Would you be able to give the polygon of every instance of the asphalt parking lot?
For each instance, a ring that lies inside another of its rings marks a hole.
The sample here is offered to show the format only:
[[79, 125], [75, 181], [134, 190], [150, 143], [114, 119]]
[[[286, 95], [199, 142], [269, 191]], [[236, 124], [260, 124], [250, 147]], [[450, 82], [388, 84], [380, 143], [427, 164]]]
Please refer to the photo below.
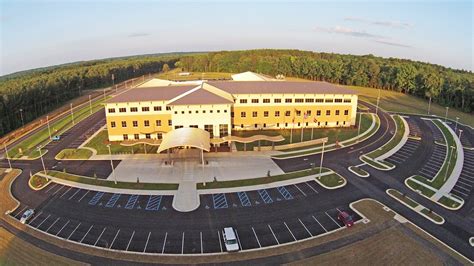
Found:
[[401, 164], [406, 161], [414, 155], [417, 150], [420, 146], [420, 142], [418, 140], [408, 139], [404, 146], [394, 154], [385, 160], [391, 163], [396, 164]]
[[474, 151], [464, 149], [464, 161], [462, 170], [459, 178], [451, 192], [452, 193], [466, 200], [468, 199], [470, 194], [473, 189], [474, 183]]

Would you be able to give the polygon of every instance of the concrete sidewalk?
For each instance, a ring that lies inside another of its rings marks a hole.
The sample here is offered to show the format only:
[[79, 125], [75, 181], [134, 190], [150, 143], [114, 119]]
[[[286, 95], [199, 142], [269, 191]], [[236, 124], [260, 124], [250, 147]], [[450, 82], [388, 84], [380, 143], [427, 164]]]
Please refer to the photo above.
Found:
[[196, 209], [200, 206], [200, 200], [197, 191], [196, 187], [196, 183], [192, 181], [184, 181], [179, 184], [178, 190], [173, 199], [172, 205], [175, 210], [182, 212], [188, 212], [192, 211]]

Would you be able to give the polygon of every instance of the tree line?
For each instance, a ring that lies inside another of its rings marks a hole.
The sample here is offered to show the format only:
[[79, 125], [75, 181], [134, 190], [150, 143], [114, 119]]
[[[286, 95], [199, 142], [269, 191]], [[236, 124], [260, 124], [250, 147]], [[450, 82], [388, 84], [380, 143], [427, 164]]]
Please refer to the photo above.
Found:
[[470, 113], [474, 111], [474, 73], [466, 71], [452, 69], [437, 65], [402, 59], [377, 57], [372, 55], [357, 56], [326, 53], [320, 53], [296, 50], [265, 50], [226, 51], [182, 57], [176, 65], [190, 71], [240, 72], [249, 71], [275, 76], [279, 74], [289, 76], [349, 85], [371, 87], [401, 92], [425, 98], [431, 98], [434, 102]]

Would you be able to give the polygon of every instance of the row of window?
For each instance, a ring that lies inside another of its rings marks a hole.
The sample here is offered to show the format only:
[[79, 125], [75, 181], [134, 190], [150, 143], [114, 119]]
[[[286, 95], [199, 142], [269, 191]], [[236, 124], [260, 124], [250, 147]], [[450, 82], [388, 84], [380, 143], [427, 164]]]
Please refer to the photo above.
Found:
[[[162, 133], [157, 133], [156, 135], [156, 139], [162, 139], [163, 137]], [[123, 138], [124, 140], [128, 140], [129, 139], [129, 135], [127, 134], [123, 134]], [[151, 139], [152, 138], [152, 134], [145, 134], [145, 138], [147, 139]], [[139, 138], [139, 134], [133, 134], [133, 138], [136, 140], [140, 139]]]
[[[201, 113], [205, 114], [206, 112], [206, 110], [201, 110]], [[191, 114], [194, 112], [190, 110], [189, 109], [188, 113]], [[199, 112], [199, 110], [195, 110], [194, 114], [195, 113], [198, 114]], [[215, 111], [213, 110], [209, 110], [209, 113], [213, 113]], [[220, 113], [222, 111], [220, 110], [216, 110], [216, 113]], [[227, 109], [224, 109], [223, 112], [226, 113], [227, 113]], [[185, 114], [185, 111], [181, 111], [181, 114]], [[174, 114], [178, 114], [178, 111], [175, 111]]]
[[[253, 124], [253, 128], [269, 128], [292, 127], [296, 125], [299, 127], [302, 126], [308, 127], [309, 126], [309, 122], [305, 122], [305, 123], [298, 122], [298, 123], [291, 124], [293, 123], [277, 123], [273, 125], [267, 125], [266, 123], [260, 124]], [[246, 128], [248, 128], [247, 129], [252, 127], [252, 125], [246, 125], [242, 124], [238, 125], [233, 124], [231, 129], [235, 129], [236, 127], [240, 127], [241, 129]], [[328, 126], [328, 122], [315, 122], [317, 126], [317, 127], [324, 126]], [[346, 125], [346, 121], [342, 121], [342, 124], [340, 121], [336, 121], [336, 126], [342, 125]]]
[[[307, 110], [304, 114], [305, 117], [310, 117], [312, 113], [311, 110]], [[295, 114], [296, 116], [300, 116], [302, 115], [302, 111], [300, 110], [295, 110]], [[243, 118], [247, 117], [247, 113], [245, 112], [241, 112], [239, 117]], [[252, 117], [258, 117], [258, 113], [257, 111], [253, 111], [252, 113]], [[269, 111], [264, 111], [263, 114], [264, 117], [269, 117]], [[280, 111], [275, 111], [274, 114], [275, 117], [280, 117]], [[287, 117], [291, 116], [291, 111], [285, 111], [285, 116]], [[316, 112], [316, 116], [321, 116], [321, 110], [317, 110]], [[326, 110], [326, 115], [329, 116], [331, 115], [331, 110]], [[335, 115], [340, 115], [340, 110], [335, 110]], [[349, 110], [344, 110], [344, 115], [348, 115], [349, 114]], [[230, 116], [234, 117], [234, 112], [232, 112]]]
[[[127, 108], [123, 107], [119, 107], [121, 108], [118, 108], [118, 112], [123, 113], [127, 112]], [[147, 107], [141, 107], [141, 111], [144, 112], [148, 112], [150, 111], [150, 107], [146, 106]], [[153, 106], [153, 111], [162, 111], [162, 107], [160, 106]], [[138, 107], [130, 107], [130, 112], [138, 112]], [[114, 108], [108, 108], [108, 113], [116, 113], [116, 109]], [[171, 107], [167, 106], [165, 110], [170, 111], [171, 109]]]
[[[150, 121], [148, 120], [143, 120], [145, 128], [150, 126]], [[124, 128], [128, 127], [127, 126], [127, 121], [121, 121], [121, 126]], [[156, 120], [155, 123], [156, 126], [161, 126], [162, 124], [161, 120]], [[132, 126], [134, 127], [138, 127], [138, 121], [132, 121]], [[116, 127], [116, 123], [115, 121], [111, 121], [111, 128], [115, 128]], [[168, 126], [172, 126], [172, 120], [168, 120]]]
[[[307, 99], [301, 98], [295, 98], [297, 99], [289, 98], [285, 98], [284, 101], [286, 103], [293, 103], [293, 99], [295, 103], [324, 103], [322, 102], [331, 103], [335, 102], [338, 103], [343, 103], [341, 102], [347, 103], [351, 103], [351, 99], [345, 99], [339, 98], [335, 99], [331, 99], [315, 98], [317, 99], [311, 98], [305, 98]], [[251, 103], [256, 104], [260, 103], [260, 99], [256, 98], [252, 99], [251, 98]], [[273, 98], [273, 103], [281, 103], [283, 99], [279, 98], [275, 98], [274, 100]], [[239, 102], [240, 104], [244, 104], [248, 103], [248, 99], [240, 99]], [[270, 100], [271, 99], [267, 98], [262, 100], [263, 103], [270, 103]]]

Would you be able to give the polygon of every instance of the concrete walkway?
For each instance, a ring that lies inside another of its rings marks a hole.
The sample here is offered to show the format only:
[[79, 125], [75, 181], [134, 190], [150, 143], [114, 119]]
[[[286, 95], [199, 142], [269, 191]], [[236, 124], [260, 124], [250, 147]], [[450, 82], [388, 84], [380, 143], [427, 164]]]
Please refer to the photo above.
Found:
[[193, 181], [184, 181], [179, 184], [179, 187], [177, 192], [173, 199], [172, 205], [175, 210], [182, 212], [188, 212], [192, 211], [196, 209], [200, 206], [200, 201], [198, 193], [197, 194], [196, 183]]

